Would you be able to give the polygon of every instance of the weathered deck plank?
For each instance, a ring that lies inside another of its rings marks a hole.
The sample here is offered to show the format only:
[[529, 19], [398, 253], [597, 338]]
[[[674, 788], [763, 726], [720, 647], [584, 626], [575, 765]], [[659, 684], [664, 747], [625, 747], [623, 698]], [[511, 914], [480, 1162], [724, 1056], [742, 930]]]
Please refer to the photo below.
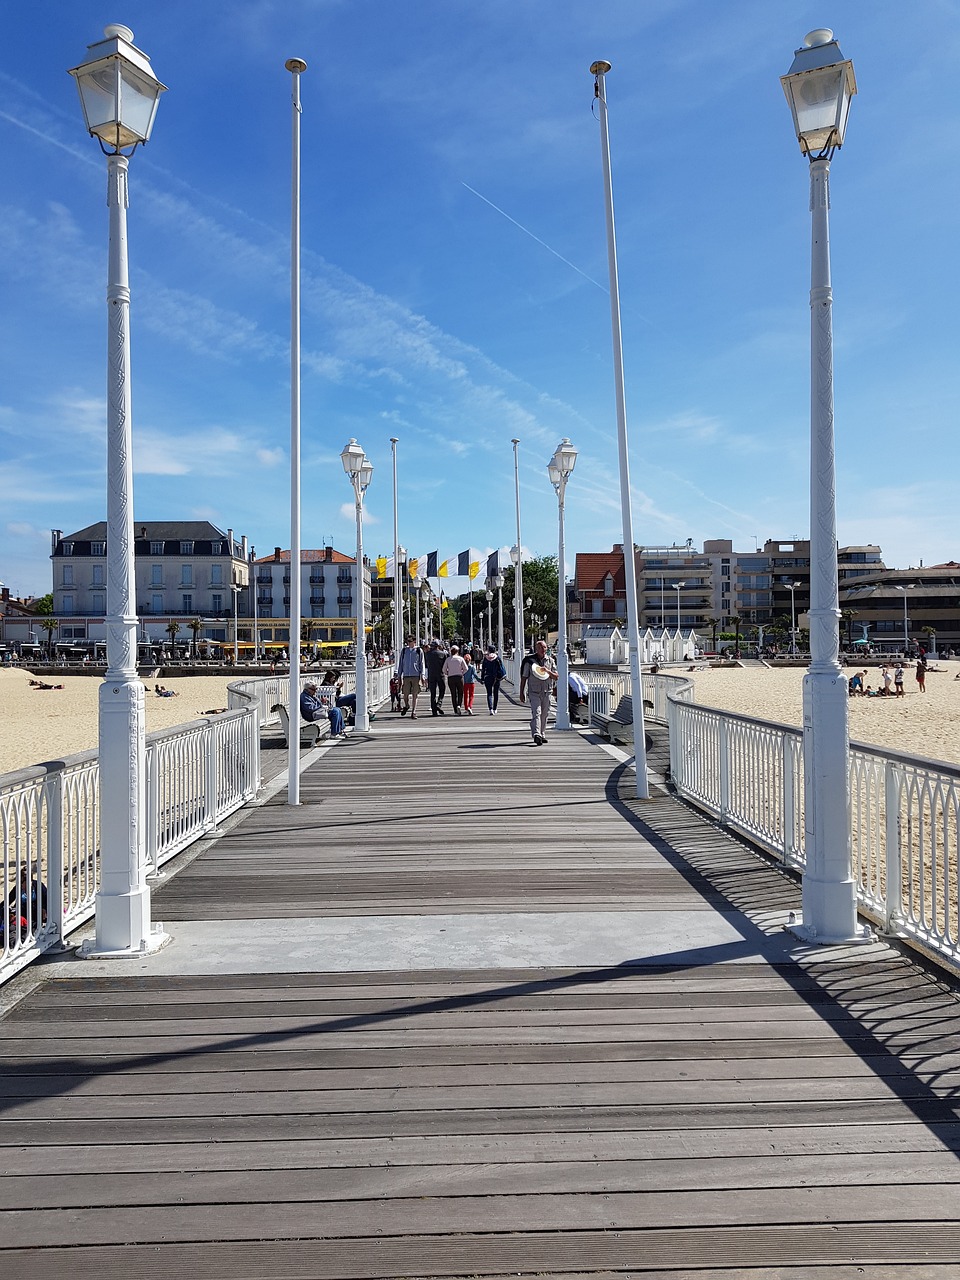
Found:
[[370, 741], [343, 744], [303, 776], [304, 807], [262, 806], [157, 893], [158, 914], [170, 922], [255, 918], [259, 930], [285, 918], [550, 912], [574, 920], [583, 910], [681, 912], [690, 920], [723, 911], [750, 944], [734, 963], [686, 947], [682, 959], [591, 967], [389, 968], [276, 973], [236, 972], [86, 976], [78, 965], [58, 973], [4, 1018], [0, 1087], [0, 1273], [9, 1280], [51, 1269], [78, 1277], [292, 1280], [303, 1277], [638, 1276], [683, 1280], [953, 1280], [960, 1251], [960, 1006], [952, 990], [897, 953], [768, 955], [756, 916], [796, 905], [793, 882], [667, 798], [635, 802], [611, 758], [573, 734], [531, 750], [518, 712], [491, 722], [381, 723]]

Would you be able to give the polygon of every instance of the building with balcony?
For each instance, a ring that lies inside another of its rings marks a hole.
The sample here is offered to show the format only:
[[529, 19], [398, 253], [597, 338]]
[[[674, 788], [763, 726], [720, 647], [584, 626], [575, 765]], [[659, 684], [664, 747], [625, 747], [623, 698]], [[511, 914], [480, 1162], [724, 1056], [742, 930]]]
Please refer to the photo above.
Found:
[[[329, 546], [316, 550], [301, 549], [300, 565], [301, 615], [303, 622], [303, 638], [308, 644], [354, 643], [356, 636], [356, 594], [358, 589], [355, 559]], [[255, 559], [252, 566], [256, 597], [256, 614], [260, 639], [263, 643], [285, 644], [289, 642], [291, 563], [290, 551], [276, 547], [272, 555]], [[371, 614], [371, 574], [369, 561], [364, 557], [361, 577], [364, 605], [364, 617], [369, 621]]]

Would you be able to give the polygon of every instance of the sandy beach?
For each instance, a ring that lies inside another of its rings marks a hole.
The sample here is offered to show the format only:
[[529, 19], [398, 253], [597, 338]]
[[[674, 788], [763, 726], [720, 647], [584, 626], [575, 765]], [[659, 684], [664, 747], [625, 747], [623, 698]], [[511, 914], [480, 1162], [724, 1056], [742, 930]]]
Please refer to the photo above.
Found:
[[[64, 690], [37, 691], [30, 686], [31, 673], [15, 669], [0, 669], [0, 774], [97, 747], [97, 713], [99, 677], [63, 676]], [[940, 661], [927, 677], [927, 693], [919, 694], [912, 666], [907, 669], [904, 698], [855, 698], [849, 700], [850, 736], [854, 739], [960, 765], [960, 682], [953, 677], [960, 672], [960, 663]], [[753, 663], [745, 668], [708, 668], [683, 673], [695, 682], [697, 702], [796, 726], [802, 724], [802, 668], [772, 670]], [[163, 685], [180, 695], [172, 698], [157, 697], [148, 684], [146, 698], [147, 730], [152, 731], [188, 722], [208, 710], [227, 706], [228, 676], [166, 678]], [[879, 668], [868, 671], [867, 683], [879, 685]]]
[[[925, 694], [919, 693], [912, 664], [905, 668], [904, 697], [859, 697], [848, 699], [850, 739], [960, 765], [960, 682], [953, 677], [960, 673], [960, 662], [939, 660], [927, 674]], [[798, 727], [802, 725], [802, 680], [805, 673], [801, 667], [775, 670], [755, 664], [740, 668], [709, 668], [682, 673], [695, 682], [696, 702]], [[879, 668], [869, 668], [864, 683], [882, 688]], [[846, 668], [845, 675], [852, 676], [854, 668]]]
[[[31, 673], [22, 669], [0, 669], [0, 774], [42, 762], [61, 758], [97, 747], [99, 678], [92, 676], [43, 676], [45, 683], [64, 684], [63, 690], [38, 691], [30, 686]], [[170, 727], [196, 719], [204, 711], [227, 706], [227, 685], [237, 677], [215, 676], [164, 678], [164, 687], [175, 691], [179, 696], [168, 698], [155, 696], [152, 683], [148, 685], [145, 699], [147, 732]]]

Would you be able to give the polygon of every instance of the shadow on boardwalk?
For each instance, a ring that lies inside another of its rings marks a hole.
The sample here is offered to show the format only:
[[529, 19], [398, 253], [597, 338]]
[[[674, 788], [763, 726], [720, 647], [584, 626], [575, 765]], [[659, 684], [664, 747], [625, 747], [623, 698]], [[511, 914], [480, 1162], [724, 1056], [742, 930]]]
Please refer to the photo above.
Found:
[[505, 708], [497, 719], [378, 720], [372, 736], [334, 747], [303, 775], [300, 808], [285, 807], [282, 792], [209, 846], [157, 894], [157, 910], [175, 939], [163, 953], [135, 964], [56, 963], [4, 1020], [0, 1269], [7, 1280], [53, 1265], [76, 1276], [308, 1277], [626, 1274], [689, 1280], [956, 1277], [960, 1020], [954, 994], [909, 960], [879, 945], [858, 949], [794, 949], [779, 925], [799, 897], [792, 881], [666, 795], [638, 803], [624, 767], [582, 736], [553, 734], [546, 748], [528, 746], [522, 711]]

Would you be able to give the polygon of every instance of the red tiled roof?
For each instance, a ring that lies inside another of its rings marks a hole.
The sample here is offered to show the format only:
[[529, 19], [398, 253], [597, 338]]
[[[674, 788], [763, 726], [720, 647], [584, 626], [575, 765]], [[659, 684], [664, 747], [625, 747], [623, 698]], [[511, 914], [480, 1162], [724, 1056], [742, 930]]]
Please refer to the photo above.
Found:
[[[325, 549], [301, 549], [301, 564], [321, 562], [336, 564], [355, 564], [355, 556], [350, 556], [333, 549], [331, 559], [327, 561]], [[279, 561], [274, 553], [256, 558], [255, 564], [289, 563], [291, 558], [290, 550], [280, 550]]]

